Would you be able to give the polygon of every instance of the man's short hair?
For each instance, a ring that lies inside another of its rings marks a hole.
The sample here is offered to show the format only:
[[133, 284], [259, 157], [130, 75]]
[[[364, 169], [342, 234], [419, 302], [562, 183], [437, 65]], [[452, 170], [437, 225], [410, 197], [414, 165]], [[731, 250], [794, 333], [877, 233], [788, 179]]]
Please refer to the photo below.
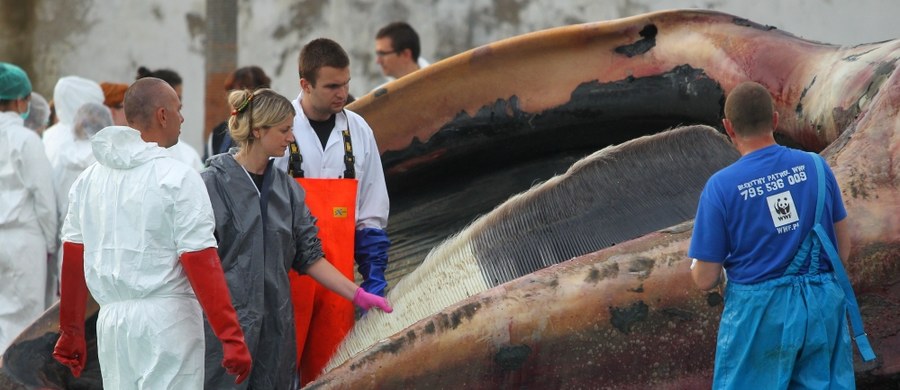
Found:
[[725, 116], [732, 124], [737, 134], [745, 136], [761, 134], [773, 130], [773, 121], [774, 109], [772, 97], [766, 88], [755, 82], [744, 82], [737, 86], [728, 96], [725, 103]]
[[376, 39], [387, 38], [391, 38], [392, 50], [396, 52], [400, 52], [406, 49], [410, 50], [412, 54], [412, 59], [414, 62], [418, 60], [420, 53], [420, 43], [418, 34], [410, 25], [405, 22], [394, 22], [385, 26], [378, 31], [376, 35]]
[[342, 47], [336, 42], [330, 39], [324, 38], [319, 38], [311, 41], [302, 48], [299, 58], [299, 76], [315, 86], [319, 69], [326, 66], [341, 69], [349, 67], [349, 57]]
[[126, 119], [129, 125], [135, 124], [141, 127], [146, 127], [150, 126], [152, 117], [157, 108], [163, 106], [161, 87], [169, 85], [166, 81], [153, 77], [144, 77], [134, 82], [125, 92], [124, 104], [124, 108]]

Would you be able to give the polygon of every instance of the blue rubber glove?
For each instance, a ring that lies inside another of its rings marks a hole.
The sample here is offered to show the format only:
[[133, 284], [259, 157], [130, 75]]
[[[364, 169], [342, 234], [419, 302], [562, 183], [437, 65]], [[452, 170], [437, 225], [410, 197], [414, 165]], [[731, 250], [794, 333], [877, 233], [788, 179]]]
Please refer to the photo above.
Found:
[[386, 268], [388, 257], [388, 250], [391, 244], [385, 231], [381, 229], [369, 228], [364, 228], [355, 232], [355, 260], [357, 264], [359, 273], [363, 276], [364, 280], [361, 286], [365, 291], [375, 295], [384, 296], [387, 283], [384, 274]]

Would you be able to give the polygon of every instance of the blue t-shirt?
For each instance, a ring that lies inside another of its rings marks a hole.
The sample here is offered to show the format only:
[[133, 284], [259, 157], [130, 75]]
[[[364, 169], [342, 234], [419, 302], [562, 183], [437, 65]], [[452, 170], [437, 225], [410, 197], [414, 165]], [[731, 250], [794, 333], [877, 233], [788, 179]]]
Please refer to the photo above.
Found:
[[[815, 218], [818, 181], [815, 166], [811, 154], [777, 145], [772, 145], [745, 155], [733, 164], [719, 171], [710, 178], [701, 194], [688, 256], [699, 260], [722, 263], [730, 281], [741, 283], [756, 283], [782, 276], [792, 260], [802, 241], [811, 230]], [[823, 162], [826, 192], [821, 223], [832, 241], [836, 244], [833, 224], [845, 218], [846, 214], [839, 188], [830, 167]], [[830, 272], [832, 267], [823, 249], [820, 254], [820, 272]], [[809, 265], [804, 265], [799, 273], [806, 273]]]

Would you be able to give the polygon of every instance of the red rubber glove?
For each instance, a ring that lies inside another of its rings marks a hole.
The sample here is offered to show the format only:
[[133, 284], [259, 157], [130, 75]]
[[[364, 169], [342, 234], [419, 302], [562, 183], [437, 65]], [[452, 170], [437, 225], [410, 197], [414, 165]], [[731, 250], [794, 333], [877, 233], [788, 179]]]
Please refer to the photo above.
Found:
[[361, 286], [356, 291], [356, 292], [352, 301], [353, 304], [365, 310], [369, 309], [372, 307], [377, 307], [388, 314], [394, 311], [386, 299], [380, 296], [366, 292]]
[[222, 364], [228, 374], [237, 376], [235, 384], [242, 383], [250, 373], [252, 362], [250, 354], [245, 342], [242, 330], [231, 302], [231, 297], [224, 276], [219, 257], [215, 248], [208, 248], [197, 252], [187, 252], [181, 255], [180, 260], [186, 275], [192, 286], [202, 308], [213, 331], [222, 343], [224, 359]]
[[85, 336], [85, 313], [88, 293], [84, 273], [84, 248], [83, 244], [63, 242], [63, 259], [61, 275], [60, 318], [59, 320], [60, 335], [53, 352], [54, 359], [67, 366], [75, 377], [79, 377], [86, 363], [87, 355]]

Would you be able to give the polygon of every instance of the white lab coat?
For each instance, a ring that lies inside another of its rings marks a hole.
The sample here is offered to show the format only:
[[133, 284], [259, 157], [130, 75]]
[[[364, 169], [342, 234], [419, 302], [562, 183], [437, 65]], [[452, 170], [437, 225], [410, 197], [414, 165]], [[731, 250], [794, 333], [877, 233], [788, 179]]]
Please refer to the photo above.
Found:
[[90, 139], [98, 163], [90, 166], [72, 185], [68, 214], [61, 233], [64, 241], [84, 244], [85, 277], [88, 288], [100, 307], [97, 325], [98, 354], [105, 389], [163, 389], [170, 388], [199, 389], [203, 387], [205, 349], [201, 308], [180, 264], [179, 255], [217, 246], [213, 234], [215, 222], [208, 195], [199, 173], [172, 159], [164, 149], [141, 139], [138, 131], [124, 126], [111, 126], [100, 131]]
[[13, 340], [45, 310], [45, 284], [47, 271], [48, 255], [56, 252], [58, 245], [57, 233], [58, 227], [56, 204], [50, 165], [46, 158], [40, 139], [32, 130], [24, 127], [22, 118], [15, 112], [0, 112], [0, 351], [4, 351]]
[[[344, 110], [345, 114], [337, 114], [335, 125], [323, 150], [321, 143], [300, 106], [301, 93], [292, 103], [296, 112], [293, 124], [293, 131], [303, 159], [302, 168], [306, 178], [342, 178], [345, 168], [342, 130], [347, 129], [348, 118], [350, 122], [351, 140], [355, 162], [356, 176], [358, 180], [356, 214], [356, 230], [368, 228], [386, 229], [389, 211], [389, 201], [379, 152], [372, 130], [362, 117], [352, 111]], [[286, 149], [285, 155], [275, 159], [275, 166], [286, 172], [290, 154]]]
[[203, 169], [203, 163], [197, 151], [191, 146], [179, 138], [179, 142], [166, 150], [170, 156], [199, 172]]
[[94, 81], [76, 76], [67, 76], [59, 79], [54, 89], [53, 97], [58, 123], [46, 129], [42, 136], [45, 150], [49, 160], [53, 162], [59, 153], [67, 153], [71, 143], [75, 140], [73, 126], [77, 110], [86, 103], [93, 103], [102, 104], [104, 100], [103, 92], [100, 86]]

